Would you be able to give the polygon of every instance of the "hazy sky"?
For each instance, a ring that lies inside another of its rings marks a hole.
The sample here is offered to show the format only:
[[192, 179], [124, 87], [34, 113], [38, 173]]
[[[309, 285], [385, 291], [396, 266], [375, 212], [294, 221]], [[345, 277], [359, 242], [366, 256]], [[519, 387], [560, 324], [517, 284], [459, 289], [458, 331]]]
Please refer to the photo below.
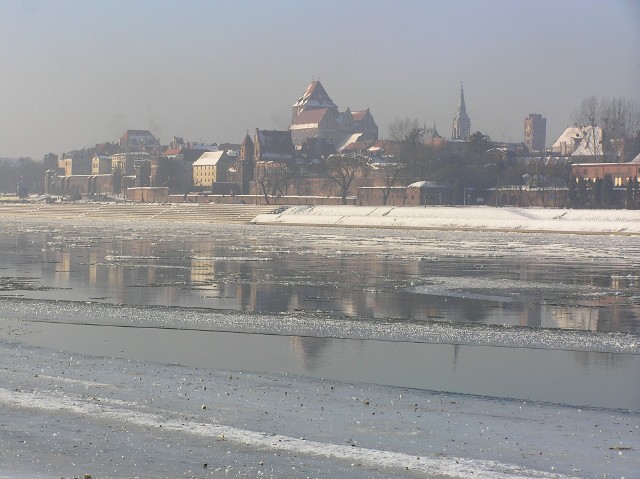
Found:
[[318, 77], [340, 110], [370, 108], [384, 138], [389, 123], [397, 118], [416, 118], [430, 126], [435, 122], [440, 133], [449, 138], [462, 80], [471, 126], [497, 140], [523, 141], [523, 119], [530, 113], [540, 113], [547, 118], [547, 144], [551, 143], [570, 122], [572, 111], [589, 95], [632, 98], [640, 102], [640, 0], [459, 1], [301, 0], [216, 1], [212, 0], [0, 0], [0, 157], [30, 156], [37, 160], [48, 152], [60, 153], [106, 141], [116, 141], [126, 129], [148, 129], [166, 145], [176, 135], [192, 141], [241, 142], [248, 129], [286, 129], [291, 119], [291, 107], [310, 82]]

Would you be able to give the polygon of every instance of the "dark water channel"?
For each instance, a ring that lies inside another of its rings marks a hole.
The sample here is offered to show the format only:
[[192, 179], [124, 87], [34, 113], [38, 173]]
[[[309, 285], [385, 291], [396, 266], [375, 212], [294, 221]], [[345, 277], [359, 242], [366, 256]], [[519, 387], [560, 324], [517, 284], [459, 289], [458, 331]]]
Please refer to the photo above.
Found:
[[[258, 313], [310, 312], [341, 318], [385, 318], [584, 330], [640, 334], [640, 241], [629, 237], [455, 232], [426, 232], [289, 228], [224, 225], [171, 226], [119, 224], [69, 225], [16, 223], [0, 229], [0, 294], [5, 298], [91, 302], [123, 305], [183, 307]], [[451, 345], [420, 345], [390, 342], [218, 333], [194, 334], [187, 331], [123, 331], [41, 324], [32, 332], [31, 341], [76, 351], [113, 355], [222, 368], [299, 374], [336, 379], [573, 404], [640, 410], [639, 355]]]

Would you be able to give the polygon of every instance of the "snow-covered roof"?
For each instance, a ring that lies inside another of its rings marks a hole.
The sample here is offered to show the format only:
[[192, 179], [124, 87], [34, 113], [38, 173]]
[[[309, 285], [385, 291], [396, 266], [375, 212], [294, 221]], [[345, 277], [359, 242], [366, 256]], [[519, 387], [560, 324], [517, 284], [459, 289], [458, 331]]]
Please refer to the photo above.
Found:
[[444, 184], [432, 181], [426, 181], [422, 180], [424, 181], [418, 181], [408, 185], [408, 188], [418, 188], [433, 189], [437, 189], [448, 188], [448, 186]]
[[552, 145], [552, 150], [557, 151], [561, 151], [568, 146], [575, 147], [575, 150], [570, 154], [573, 156], [603, 156], [603, 141], [602, 128], [595, 126], [575, 126], [568, 127]]
[[366, 109], [364, 110], [355, 111], [351, 112], [353, 120], [356, 121], [362, 121], [370, 110]]
[[592, 127], [582, 127], [582, 139], [571, 156], [600, 156], [604, 155], [603, 146], [603, 133], [601, 127]]
[[338, 146], [337, 144], [337, 151], [341, 151], [345, 149], [351, 144], [357, 142], [359, 139], [363, 134], [362, 132], [357, 132], [359, 133], [355, 133], [351, 134], [344, 139], [343, 140]]
[[319, 80], [315, 80], [309, 85], [304, 93], [293, 106], [295, 107], [302, 106], [308, 109], [315, 108], [331, 107], [336, 108], [338, 107], [336, 106], [328, 95]]
[[578, 141], [581, 141], [584, 135], [583, 134], [582, 127], [575, 126], [566, 128], [565, 130], [555, 142], [553, 143], [552, 148], [560, 148], [564, 144], [572, 144]]
[[193, 164], [193, 166], [216, 166], [218, 163], [226, 154], [224, 151], [216, 151], [214, 152], [206, 152], [201, 155]]

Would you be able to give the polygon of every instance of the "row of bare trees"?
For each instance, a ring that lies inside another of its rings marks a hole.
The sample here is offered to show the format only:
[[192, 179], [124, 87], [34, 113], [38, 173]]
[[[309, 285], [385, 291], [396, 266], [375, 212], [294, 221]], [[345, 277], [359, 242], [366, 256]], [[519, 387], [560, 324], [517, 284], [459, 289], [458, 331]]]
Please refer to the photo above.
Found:
[[609, 140], [624, 139], [630, 139], [638, 135], [640, 131], [640, 108], [637, 102], [633, 100], [624, 98], [610, 98], [606, 97], [599, 99], [594, 96], [592, 96], [583, 100], [572, 116], [573, 122], [580, 126], [598, 126], [602, 128], [604, 137]]

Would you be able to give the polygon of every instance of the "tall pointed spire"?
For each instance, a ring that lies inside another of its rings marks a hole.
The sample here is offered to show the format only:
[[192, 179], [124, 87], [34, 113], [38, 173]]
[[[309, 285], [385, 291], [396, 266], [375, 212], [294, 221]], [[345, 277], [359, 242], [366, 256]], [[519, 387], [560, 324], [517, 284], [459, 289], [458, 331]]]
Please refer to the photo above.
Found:
[[461, 81], [459, 102], [456, 114], [453, 120], [452, 131], [452, 140], [467, 140], [470, 136], [471, 124], [470, 119], [466, 111], [466, 108], [464, 96], [464, 91], [462, 82]]
[[467, 115], [466, 114], [466, 107], [464, 98], [464, 94], [463, 83], [461, 82], [460, 96], [458, 108], [458, 115], [463, 114]]

